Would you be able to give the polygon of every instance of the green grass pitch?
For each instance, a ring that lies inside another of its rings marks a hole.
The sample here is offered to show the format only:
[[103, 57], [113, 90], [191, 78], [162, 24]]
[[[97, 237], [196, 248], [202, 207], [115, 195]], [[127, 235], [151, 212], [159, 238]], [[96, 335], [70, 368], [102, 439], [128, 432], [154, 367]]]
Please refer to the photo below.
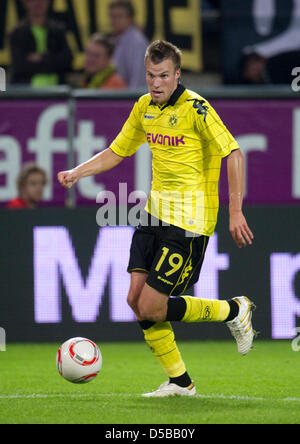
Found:
[[0, 353], [0, 424], [37, 423], [51, 424], [58, 423], [70, 424], [89, 423], [112, 424], [184, 424], [223, 423], [300, 423], [300, 352], [292, 351], [290, 341], [262, 341], [256, 340], [254, 351], [243, 357], [237, 353], [235, 343], [231, 341], [179, 342], [180, 349], [189, 371], [196, 383], [198, 396], [193, 398], [146, 399], [139, 396], [141, 392], [155, 390], [166, 378], [150, 351], [143, 343], [99, 343], [103, 356], [103, 367], [101, 372], [93, 382], [80, 386], [71, 384], [61, 378], [56, 370], [55, 359], [59, 344], [7, 344], [7, 351]]

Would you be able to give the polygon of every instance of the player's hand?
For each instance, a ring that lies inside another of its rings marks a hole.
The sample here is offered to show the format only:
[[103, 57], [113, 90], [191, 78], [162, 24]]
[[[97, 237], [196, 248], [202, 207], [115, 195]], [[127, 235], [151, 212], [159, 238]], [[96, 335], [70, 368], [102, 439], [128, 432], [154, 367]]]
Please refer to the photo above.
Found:
[[242, 211], [237, 211], [233, 212], [230, 212], [230, 217], [229, 230], [232, 236], [234, 241], [239, 248], [245, 247], [252, 244], [252, 239], [253, 241], [254, 236], [247, 223]]
[[79, 180], [78, 173], [73, 169], [74, 170], [63, 171], [58, 173], [57, 178], [59, 182], [64, 188], [69, 189]]

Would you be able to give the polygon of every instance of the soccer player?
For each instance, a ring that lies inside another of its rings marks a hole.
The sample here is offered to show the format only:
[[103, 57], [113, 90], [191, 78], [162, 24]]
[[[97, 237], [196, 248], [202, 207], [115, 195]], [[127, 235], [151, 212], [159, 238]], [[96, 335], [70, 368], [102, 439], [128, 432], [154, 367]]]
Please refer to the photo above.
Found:
[[252, 244], [253, 234], [248, 226], [242, 211], [244, 172], [243, 156], [236, 141], [228, 131], [215, 111], [205, 99], [184, 87], [180, 82], [181, 52], [176, 46], [164, 41], [155, 41], [148, 48], [145, 56], [146, 74], [149, 93], [141, 97], [135, 104], [129, 117], [120, 133], [107, 149], [72, 170], [58, 173], [58, 181], [68, 189], [81, 178], [109, 170], [120, 163], [124, 157], [133, 155], [140, 145], [148, 141], [153, 155], [153, 178], [151, 191], [141, 223], [133, 235], [128, 270], [131, 274], [131, 284], [127, 300], [133, 310], [142, 329], [147, 343], [170, 379], [153, 392], [143, 394], [148, 397], [189, 396], [196, 394], [196, 388], [188, 373], [176, 344], [171, 322], [225, 322], [236, 340], [239, 352], [244, 355], [252, 348], [254, 333], [251, 322], [253, 305], [247, 297], [239, 296], [228, 301], [196, 298], [184, 294], [188, 288], [197, 282], [209, 238], [214, 233], [218, 210], [218, 183], [222, 158], [227, 158], [227, 166], [230, 200], [229, 205], [230, 231], [237, 246], [242, 247]]

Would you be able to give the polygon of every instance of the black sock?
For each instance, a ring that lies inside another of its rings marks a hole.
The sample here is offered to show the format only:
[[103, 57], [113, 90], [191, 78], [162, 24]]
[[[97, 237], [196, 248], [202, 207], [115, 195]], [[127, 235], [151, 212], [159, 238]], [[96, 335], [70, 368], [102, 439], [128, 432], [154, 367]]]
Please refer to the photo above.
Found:
[[169, 378], [169, 382], [172, 383], [174, 383], [181, 387], [188, 387], [192, 382], [192, 381], [189, 376], [187, 372], [184, 373], [184, 374], [178, 377], [173, 378]]
[[234, 300], [230, 300], [228, 301], [227, 301], [230, 307], [230, 312], [227, 318], [224, 322], [232, 321], [238, 314], [239, 312], [239, 304]]
[[184, 298], [180, 297], [176, 297], [172, 298], [169, 298], [168, 303], [167, 315], [166, 320], [169, 321], [181, 321], [184, 316], [186, 312], [186, 302]]
[[140, 321], [138, 322], [142, 330], [146, 330], [152, 327], [155, 323], [156, 322], [145, 320], [144, 321]]

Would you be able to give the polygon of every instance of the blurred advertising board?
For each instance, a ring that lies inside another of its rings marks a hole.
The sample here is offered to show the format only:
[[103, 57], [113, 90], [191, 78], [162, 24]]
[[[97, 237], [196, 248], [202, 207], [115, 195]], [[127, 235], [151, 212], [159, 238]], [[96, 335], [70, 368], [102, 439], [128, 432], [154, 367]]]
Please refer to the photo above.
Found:
[[[237, 139], [245, 156], [246, 163], [245, 204], [291, 204], [300, 202], [300, 100], [291, 99], [273, 100], [254, 99], [250, 100], [240, 99], [232, 100], [219, 99], [210, 101], [228, 128]], [[58, 171], [67, 169], [67, 162], [69, 146], [67, 134], [68, 107], [66, 102], [54, 100], [7, 100], [3, 98], [0, 102], [0, 206], [16, 196], [16, 178], [23, 162], [34, 161], [46, 169], [49, 179], [45, 192], [45, 202], [46, 206], [63, 205], [66, 201], [66, 191], [58, 185], [56, 177]], [[133, 100], [88, 100], [84, 99], [77, 102], [74, 148], [76, 164], [83, 162], [109, 145], [121, 129], [133, 106]], [[118, 198], [118, 203], [123, 203], [125, 197], [119, 196], [119, 183], [127, 183], [128, 194], [135, 190], [149, 192], [151, 181], [151, 154], [145, 138], [145, 143], [132, 158], [127, 158], [116, 168], [97, 177], [86, 178], [77, 184], [76, 196], [78, 205], [95, 205], [97, 193], [104, 190], [112, 191]], [[226, 203], [228, 195], [226, 172], [226, 161], [224, 161], [221, 173], [220, 186], [220, 203]]]
[[[46, 208], [37, 210], [18, 211], [0, 210], [1, 225], [0, 236], [0, 271], [1, 287], [0, 310], [0, 326], [5, 330], [8, 342], [39, 341], [63, 341], [69, 337], [84, 336], [104, 341], [125, 340], [142, 340], [142, 334], [126, 301], [131, 277], [126, 271], [131, 240], [134, 228], [128, 225], [120, 225], [99, 227], [96, 222], [97, 208], [64, 209], [60, 208]], [[215, 299], [229, 299], [235, 296], [246, 295], [258, 306], [254, 314], [254, 328], [260, 332], [260, 338], [292, 339], [300, 325], [300, 245], [299, 230], [300, 208], [295, 206], [269, 207], [248, 206], [244, 209], [248, 223], [255, 235], [253, 245], [244, 249], [237, 249], [228, 230], [228, 210], [222, 206], [215, 235], [210, 239], [199, 281], [188, 293], [197, 297]], [[177, 322], [174, 326], [179, 339], [230, 339], [230, 334], [225, 325], [216, 323], [188, 324]]]

